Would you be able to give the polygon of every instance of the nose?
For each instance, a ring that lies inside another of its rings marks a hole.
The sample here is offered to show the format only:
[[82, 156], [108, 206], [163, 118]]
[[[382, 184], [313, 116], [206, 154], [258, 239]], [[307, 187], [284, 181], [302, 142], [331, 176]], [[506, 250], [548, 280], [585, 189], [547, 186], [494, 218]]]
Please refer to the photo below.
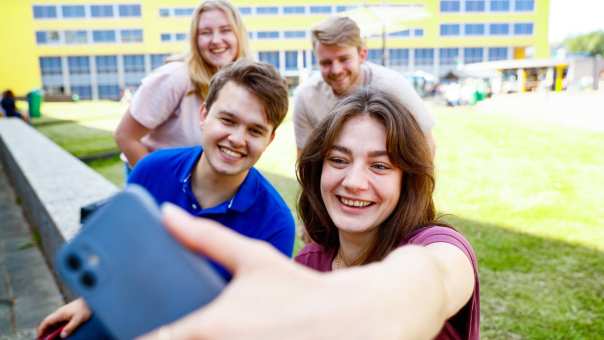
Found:
[[336, 75], [340, 73], [342, 70], [342, 64], [337, 61], [332, 62], [331, 73]]
[[243, 146], [245, 143], [245, 130], [242, 126], [241, 128], [237, 128], [232, 130], [228, 137], [228, 141], [234, 146], [238, 147], [239, 146]]
[[362, 165], [353, 165], [353, 166], [349, 168], [342, 182], [343, 187], [347, 190], [351, 192], [357, 192], [367, 190], [369, 185], [368, 182], [366, 170]]
[[211, 43], [216, 43], [220, 42], [221, 38], [221, 34], [218, 30], [214, 30], [212, 33], [211, 38]]

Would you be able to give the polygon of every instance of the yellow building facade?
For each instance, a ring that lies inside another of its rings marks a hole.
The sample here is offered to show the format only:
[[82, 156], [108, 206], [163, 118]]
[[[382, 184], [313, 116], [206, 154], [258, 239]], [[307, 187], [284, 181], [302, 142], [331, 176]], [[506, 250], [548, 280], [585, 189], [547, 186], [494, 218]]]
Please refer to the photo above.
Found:
[[[78, 94], [81, 99], [117, 99], [125, 88], [135, 89], [145, 75], [164, 62], [165, 56], [186, 51], [191, 14], [198, 1], [184, 0], [5, 0], [0, 2], [3, 19], [0, 23], [0, 41], [4, 50], [0, 57], [0, 90], [10, 88], [18, 95], [23, 95], [32, 89], [42, 88], [49, 94]], [[386, 48], [382, 49], [382, 36], [368, 36], [369, 60], [379, 63], [385, 61], [388, 66], [405, 74], [419, 70], [440, 76], [461, 64], [499, 60], [549, 57], [548, 32], [549, 0], [492, 0], [326, 1], [274, 0], [232, 1], [239, 8], [249, 33], [256, 58], [272, 63], [295, 84], [309, 74], [316, 63], [310, 43], [310, 28], [330, 15], [339, 15], [363, 6], [389, 5], [423, 11], [423, 17], [404, 22], [397, 27], [389, 27], [386, 36]]]

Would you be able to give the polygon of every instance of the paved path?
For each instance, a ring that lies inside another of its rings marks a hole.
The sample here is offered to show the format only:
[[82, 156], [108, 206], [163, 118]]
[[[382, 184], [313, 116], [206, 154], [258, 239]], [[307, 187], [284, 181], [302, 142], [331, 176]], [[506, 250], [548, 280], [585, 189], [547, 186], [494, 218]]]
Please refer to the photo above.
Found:
[[21, 209], [0, 162], [0, 340], [17, 339], [35, 339], [35, 327], [42, 318], [62, 304], [62, 297], [40, 251], [36, 246], [28, 225], [22, 214]]

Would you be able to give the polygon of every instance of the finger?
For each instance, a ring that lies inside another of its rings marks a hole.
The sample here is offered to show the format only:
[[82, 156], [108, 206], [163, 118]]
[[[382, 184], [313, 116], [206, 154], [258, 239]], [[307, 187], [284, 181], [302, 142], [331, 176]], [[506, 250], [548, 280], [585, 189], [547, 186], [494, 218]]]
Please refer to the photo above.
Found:
[[210, 220], [199, 218], [194, 218], [181, 209], [171, 204], [163, 204], [162, 207], [164, 223], [171, 234], [181, 243], [191, 250], [205, 254], [214, 260], [220, 263], [232, 273], [236, 273], [242, 264], [242, 261], [254, 251], [254, 243], [248, 239], [240, 235], [218, 223]]
[[61, 332], [61, 338], [64, 338], [72, 334], [84, 321], [82, 318], [78, 317], [74, 317], [69, 320], [69, 321], [64, 327], [62, 331]]
[[37, 334], [40, 335], [44, 334], [44, 333], [48, 327], [55, 324], [65, 320], [68, 318], [67, 314], [66, 314], [61, 311], [55, 311], [55, 312], [47, 316], [40, 324], [37, 328]]

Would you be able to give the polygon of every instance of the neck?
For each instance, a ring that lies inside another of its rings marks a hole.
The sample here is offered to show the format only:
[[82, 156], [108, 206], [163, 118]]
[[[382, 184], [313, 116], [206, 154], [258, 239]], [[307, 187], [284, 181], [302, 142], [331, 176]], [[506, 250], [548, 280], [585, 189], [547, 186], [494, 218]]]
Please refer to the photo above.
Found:
[[224, 202], [234, 196], [238, 189], [245, 179], [249, 171], [234, 175], [228, 175], [217, 173], [209, 163], [203, 152], [194, 170], [192, 176], [192, 190], [197, 200], [203, 208], [210, 208]]
[[339, 231], [339, 240], [340, 244], [339, 253], [343, 261], [347, 266], [360, 264], [363, 261], [367, 251], [373, 243], [376, 236], [376, 231], [373, 231], [365, 233], [352, 233], [341, 231]]

